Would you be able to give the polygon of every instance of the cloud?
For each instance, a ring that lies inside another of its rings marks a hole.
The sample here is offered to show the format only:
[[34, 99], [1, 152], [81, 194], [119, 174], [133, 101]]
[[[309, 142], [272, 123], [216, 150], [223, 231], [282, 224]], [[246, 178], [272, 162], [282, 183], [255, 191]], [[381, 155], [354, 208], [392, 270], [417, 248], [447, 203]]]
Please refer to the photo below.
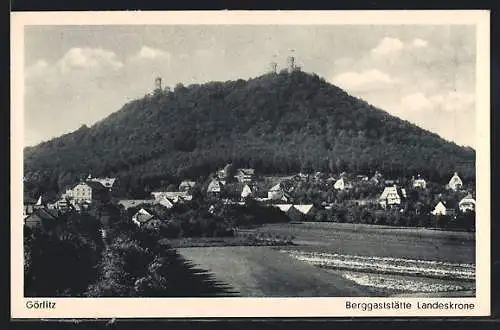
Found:
[[162, 50], [145, 46], [143, 46], [140, 50], [136, 56], [136, 58], [141, 59], [153, 59], [166, 58], [170, 59], [171, 55], [170, 53]]
[[472, 93], [452, 91], [444, 94], [432, 96], [430, 99], [435, 105], [435, 107], [444, 111], [449, 112], [461, 111], [474, 109], [475, 99], [475, 95]]
[[416, 48], [420, 48], [427, 47], [428, 45], [428, 41], [418, 38], [417, 38], [412, 41], [411, 45]]
[[124, 65], [118, 58], [114, 52], [98, 48], [79, 48], [77, 47], [69, 49], [58, 62], [57, 64], [63, 74], [73, 70], [90, 69], [90, 70], [107, 69], [117, 70], [123, 67]]
[[372, 55], [379, 56], [381, 56], [389, 54], [398, 52], [402, 50], [403, 50], [404, 46], [403, 42], [400, 39], [388, 37], [384, 37], [378, 44], [376, 47], [371, 50]]
[[401, 98], [401, 102], [402, 110], [419, 111], [438, 110], [446, 112], [461, 112], [474, 110], [475, 99], [475, 95], [472, 93], [457, 91], [450, 91], [440, 94], [436, 94], [428, 97], [424, 93], [420, 92], [407, 95]]
[[333, 78], [333, 82], [338, 85], [342, 87], [347, 89], [356, 91], [365, 90], [383, 89], [391, 86], [397, 81], [387, 74], [377, 69], [371, 69], [359, 73], [357, 72], [345, 72], [338, 75]]
[[416, 111], [429, 110], [434, 108], [434, 106], [432, 102], [428, 99], [426, 95], [421, 92], [417, 92], [417, 93], [410, 94], [405, 96], [401, 98], [401, 106], [402, 104], [404, 110]]
[[43, 73], [45, 72], [49, 65], [45, 60], [41, 59], [29, 66], [25, 68], [25, 77], [28, 78], [34, 78], [39, 76]]

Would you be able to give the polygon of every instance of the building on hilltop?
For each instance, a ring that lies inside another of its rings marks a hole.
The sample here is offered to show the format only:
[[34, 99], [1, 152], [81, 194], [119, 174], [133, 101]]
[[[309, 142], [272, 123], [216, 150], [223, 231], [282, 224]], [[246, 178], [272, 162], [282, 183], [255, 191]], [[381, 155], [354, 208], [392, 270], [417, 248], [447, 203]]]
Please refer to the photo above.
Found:
[[457, 172], [456, 171], [450, 180], [447, 186], [447, 188], [455, 191], [462, 189], [463, 185], [462, 179], [459, 176]]

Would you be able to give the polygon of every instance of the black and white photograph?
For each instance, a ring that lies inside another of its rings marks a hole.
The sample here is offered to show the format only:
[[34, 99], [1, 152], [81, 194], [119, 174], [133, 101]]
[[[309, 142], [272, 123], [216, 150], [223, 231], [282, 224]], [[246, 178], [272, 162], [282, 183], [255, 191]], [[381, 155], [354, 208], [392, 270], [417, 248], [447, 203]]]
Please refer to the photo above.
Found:
[[[481, 102], [478, 25], [465, 23], [392, 24], [379, 19], [375, 23], [293, 24], [273, 24], [269, 19], [257, 24], [234, 16], [232, 23], [163, 21], [156, 16], [150, 25], [145, 12], [135, 22], [92, 23], [92, 13], [86, 13], [88, 24], [70, 22], [24, 23], [17, 81], [21, 88], [19, 148], [19, 192], [13, 200], [22, 214], [12, 214], [11, 223], [19, 244], [22, 282], [17, 289], [24, 300], [41, 306], [47, 298], [144, 298], [203, 298], [204, 304], [215, 298], [372, 298], [411, 299], [423, 314], [440, 297], [455, 310], [464, 309], [461, 299], [478, 298], [478, 262], [482, 252], [478, 234], [481, 227], [483, 243], [489, 243], [489, 210], [478, 208], [489, 203], [489, 176], [480, 167], [489, 164], [489, 139], [479, 122], [489, 115], [489, 108], [477, 106]], [[484, 274], [481, 285], [490, 283]]]

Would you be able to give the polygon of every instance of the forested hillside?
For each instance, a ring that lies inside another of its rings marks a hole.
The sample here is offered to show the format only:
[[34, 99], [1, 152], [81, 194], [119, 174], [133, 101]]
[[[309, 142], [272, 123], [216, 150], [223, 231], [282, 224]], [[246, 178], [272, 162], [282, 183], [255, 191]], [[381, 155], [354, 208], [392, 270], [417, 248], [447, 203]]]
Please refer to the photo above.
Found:
[[419, 173], [436, 182], [446, 182], [454, 171], [458, 171], [463, 179], [473, 179], [475, 174], [475, 151], [444, 140], [437, 135], [390, 115], [347, 93], [316, 75], [302, 72], [289, 73], [284, 71], [278, 74], [267, 74], [253, 79], [210, 83], [186, 86], [178, 84], [173, 91], [165, 90], [125, 104], [122, 109], [90, 127], [84, 126], [73, 132], [24, 150], [24, 174], [29, 186], [48, 191], [57, 191], [80, 176], [90, 172], [95, 176], [108, 175], [119, 176], [123, 185], [129, 189], [153, 188], [177, 182], [184, 178], [200, 178], [231, 161], [237, 166], [252, 167], [261, 173], [295, 173], [299, 171], [344, 171], [370, 174], [379, 169], [386, 177], [409, 176]]

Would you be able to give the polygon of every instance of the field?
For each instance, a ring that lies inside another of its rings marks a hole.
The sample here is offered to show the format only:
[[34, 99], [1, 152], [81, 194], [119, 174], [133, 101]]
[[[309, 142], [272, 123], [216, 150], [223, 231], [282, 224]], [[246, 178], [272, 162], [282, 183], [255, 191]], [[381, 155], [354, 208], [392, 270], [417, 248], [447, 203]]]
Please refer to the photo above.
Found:
[[475, 241], [473, 233], [451, 232], [414, 228], [399, 228], [364, 225], [325, 223], [295, 223], [266, 225], [251, 231], [295, 237], [293, 246], [268, 247], [230, 246], [179, 248], [178, 251], [186, 258], [201, 268], [209, 271], [219, 280], [229, 285], [242, 296], [253, 297], [347, 296], [432, 296], [436, 297], [457, 296], [473, 296], [475, 292]]
[[274, 233], [287, 236], [293, 235], [295, 243], [300, 246], [302, 251], [338, 253], [348, 255], [405, 258], [423, 260], [433, 260], [460, 263], [475, 264], [475, 233], [444, 231], [420, 228], [404, 228], [356, 224], [326, 223], [294, 223], [292, 224], [272, 224], [256, 229], [256, 231]]
[[184, 248], [177, 249], [184, 258], [194, 263], [197, 267], [211, 271], [217, 280], [228, 284], [242, 296], [249, 297], [296, 297], [319, 296], [373, 296], [376, 292], [358, 285], [338, 275], [302, 262], [269, 247], [241, 247], [218, 247]]

